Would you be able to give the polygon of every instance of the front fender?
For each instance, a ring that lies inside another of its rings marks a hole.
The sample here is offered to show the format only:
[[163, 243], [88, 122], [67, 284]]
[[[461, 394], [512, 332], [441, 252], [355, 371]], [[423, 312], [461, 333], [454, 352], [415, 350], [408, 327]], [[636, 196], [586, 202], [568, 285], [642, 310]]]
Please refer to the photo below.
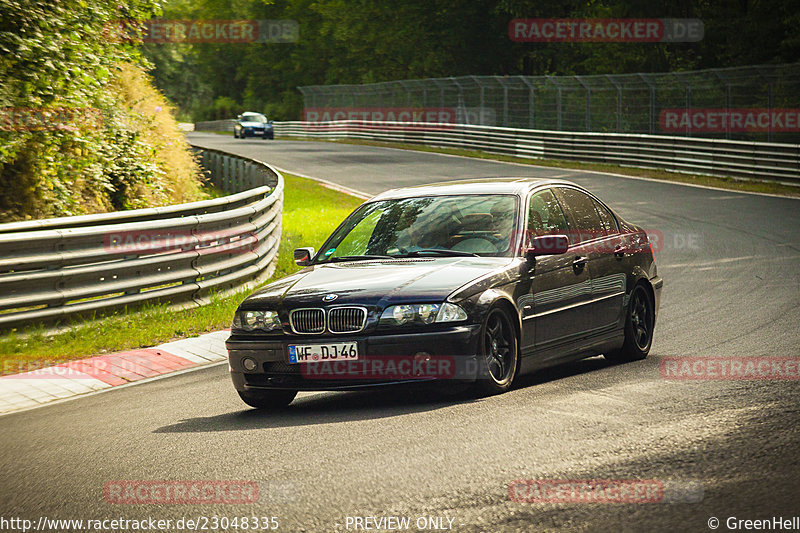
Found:
[[476, 301], [474, 310], [479, 314], [481, 322], [487, 315], [490, 309], [497, 305], [503, 305], [507, 310], [515, 322], [518, 337], [522, 329], [521, 315], [514, 302], [513, 296], [501, 288], [493, 288], [485, 291], [479, 295]]

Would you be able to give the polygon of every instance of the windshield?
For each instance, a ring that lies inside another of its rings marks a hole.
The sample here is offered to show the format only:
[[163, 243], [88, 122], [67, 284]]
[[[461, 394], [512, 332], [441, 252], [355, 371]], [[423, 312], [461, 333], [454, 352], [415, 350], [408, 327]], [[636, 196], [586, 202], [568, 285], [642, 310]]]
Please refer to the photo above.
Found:
[[243, 114], [240, 121], [247, 122], [251, 122], [264, 123], [268, 121], [265, 116], [261, 114]]
[[423, 197], [378, 201], [366, 204], [357, 209], [329, 239], [321, 250], [316, 262], [329, 262], [337, 259], [364, 256], [383, 256], [400, 257], [426, 254], [449, 255], [510, 256], [513, 252], [512, 236], [516, 227], [517, 197], [513, 195], [461, 195]]

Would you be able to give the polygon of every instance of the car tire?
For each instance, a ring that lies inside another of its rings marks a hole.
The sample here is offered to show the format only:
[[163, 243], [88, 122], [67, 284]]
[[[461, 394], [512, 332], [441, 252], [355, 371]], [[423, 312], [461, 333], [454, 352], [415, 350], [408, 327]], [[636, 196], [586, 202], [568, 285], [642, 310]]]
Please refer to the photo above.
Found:
[[607, 360], [614, 363], [622, 363], [645, 359], [651, 349], [655, 319], [653, 299], [650, 292], [643, 283], [638, 283], [631, 294], [629, 304], [626, 310], [626, 316], [623, 347], [603, 355]]
[[234, 128], [234, 130], [233, 135], [235, 139], [238, 138], [238, 134]]
[[516, 327], [508, 312], [502, 306], [495, 306], [488, 312], [481, 331], [480, 350], [478, 360], [478, 373], [474, 387], [474, 392], [480, 396], [485, 396], [498, 394], [508, 391], [512, 385], [518, 369], [519, 353]]
[[287, 406], [293, 401], [297, 394], [297, 391], [291, 390], [267, 390], [263, 391], [251, 391], [247, 392], [237, 391], [241, 399], [248, 405], [255, 408], [264, 410], [279, 409]]

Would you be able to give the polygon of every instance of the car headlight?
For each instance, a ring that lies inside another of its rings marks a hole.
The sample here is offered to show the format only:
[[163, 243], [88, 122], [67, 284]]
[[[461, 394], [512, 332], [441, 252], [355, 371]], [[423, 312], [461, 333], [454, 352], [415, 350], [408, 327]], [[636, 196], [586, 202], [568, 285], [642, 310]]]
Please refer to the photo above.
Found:
[[268, 332], [282, 330], [282, 325], [277, 311], [237, 310], [233, 320], [232, 329], [237, 329], [247, 331], [256, 331], [256, 330]]
[[441, 304], [411, 304], [391, 306], [385, 309], [380, 318], [380, 325], [389, 326], [401, 326], [409, 324], [425, 325], [434, 323], [457, 322], [467, 320], [467, 314], [462, 308], [457, 305], [449, 303]]

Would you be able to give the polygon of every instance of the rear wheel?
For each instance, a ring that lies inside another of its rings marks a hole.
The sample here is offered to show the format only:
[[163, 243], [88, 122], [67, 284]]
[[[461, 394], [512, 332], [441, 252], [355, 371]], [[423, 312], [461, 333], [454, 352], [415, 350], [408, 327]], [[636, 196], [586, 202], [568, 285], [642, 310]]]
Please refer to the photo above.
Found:
[[494, 307], [488, 314], [483, 326], [482, 335], [481, 357], [479, 357], [479, 373], [475, 386], [476, 392], [481, 395], [490, 395], [506, 392], [511, 386], [517, 370], [518, 354], [518, 345], [515, 327], [508, 313], [502, 307]]
[[237, 391], [241, 399], [248, 405], [255, 408], [264, 410], [277, 409], [288, 406], [297, 395], [297, 391], [291, 390], [267, 390], [265, 391], [251, 391], [245, 392]]
[[605, 354], [604, 357], [611, 362], [620, 363], [644, 359], [648, 355], [652, 342], [654, 323], [654, 305], [650, 293], [644, 285], [640, 283], [633, 290], [626, 313], [624, 345], [618, 350]]

